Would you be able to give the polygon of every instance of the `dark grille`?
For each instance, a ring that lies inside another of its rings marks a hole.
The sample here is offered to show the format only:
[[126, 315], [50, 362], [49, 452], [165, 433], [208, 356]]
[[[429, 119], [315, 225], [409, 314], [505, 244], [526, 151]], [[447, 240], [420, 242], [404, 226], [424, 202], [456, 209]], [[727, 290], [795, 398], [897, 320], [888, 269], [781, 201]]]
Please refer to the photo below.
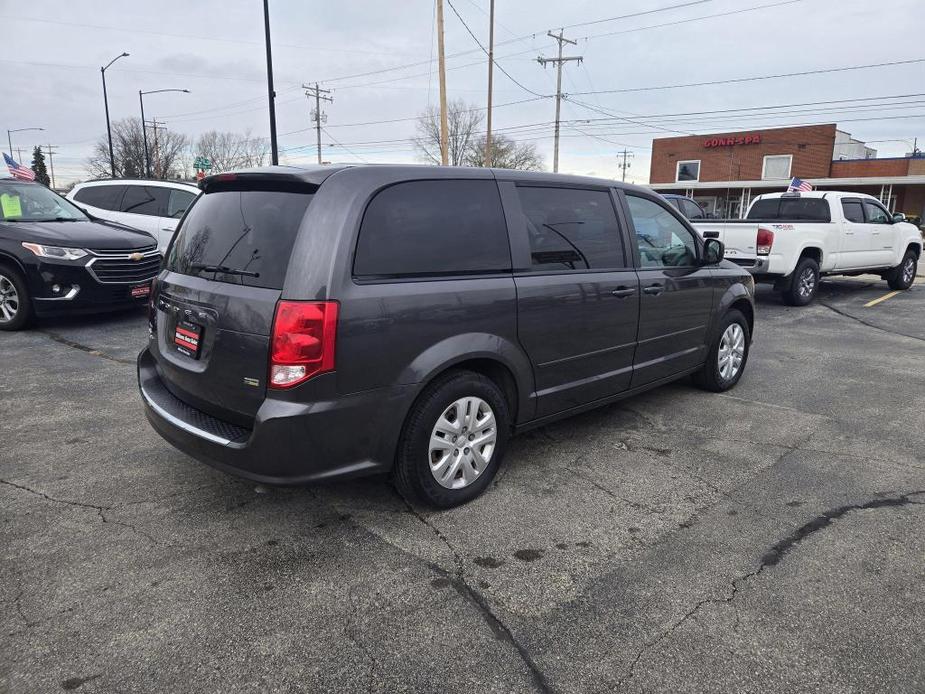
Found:
[[147, 246], [129, 249], [91, 249], [90, 252], [94, 255], [102, 257], [123, 257], [128, 254], [138, 252], [146, 254], [157, 250], [157, 244], [152, 244]]
[[133, 260], [127, 256], [127, 251], [121, 251], [119, 255], [103, 255], [104, 251], [93, 251], [98, 256], [87, 267], [100, 283], [140, 283], [148, 281], [156, 277], [159, 272], [161, 263], [161, 256], [156, 253], [152, 253], [139, 260]]

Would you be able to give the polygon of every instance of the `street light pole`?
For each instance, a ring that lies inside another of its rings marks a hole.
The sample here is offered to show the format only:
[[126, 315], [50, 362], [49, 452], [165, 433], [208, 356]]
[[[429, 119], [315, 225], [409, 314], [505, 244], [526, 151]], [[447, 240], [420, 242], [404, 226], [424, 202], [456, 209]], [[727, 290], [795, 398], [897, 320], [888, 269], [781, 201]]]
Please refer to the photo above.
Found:
[[104, 101], [110, 161], [111, 167], [111, 176], [115, 179], [115, 168], [110, 119], [108, 105], [108, 99], [105, 75], [105, 70], [120, 58], [129, 56], [128, 52], [124, 52], [109, 62], [105, 67], [101, 67], [101, 72], [103, 87]]
[[151, 178], [149, 154], [146, 133], [146, 128], [144, 111], [143, 96], [153, 94], [171, 92], [191, 93], [189, 89], [162, 89], [158, 90], [144, 91], [139, 90], [139, 97], [141, 116], [141, 124], [142, 128], [145, 168], [145, 174], [147, 178]]
[[275, 93], [273, 79], [271, 45], [270, 33], [269, 10], [268, 0], [264, 0], [263, 4], [265, 25], [265, 39], [267, 70], [267, 80], [270, 127], [271, 161], [272, 165], [278, 165], [278, 150], [276, 124], [275, 103]]
[[26, 127], [28, 128], [11, 129], [7, 129], [10, 157], [13, 158], [13, 149], [11, 137], [11, 133], [15, 132], [32, 131], [44, 131], [44, 128], [38, 127]]

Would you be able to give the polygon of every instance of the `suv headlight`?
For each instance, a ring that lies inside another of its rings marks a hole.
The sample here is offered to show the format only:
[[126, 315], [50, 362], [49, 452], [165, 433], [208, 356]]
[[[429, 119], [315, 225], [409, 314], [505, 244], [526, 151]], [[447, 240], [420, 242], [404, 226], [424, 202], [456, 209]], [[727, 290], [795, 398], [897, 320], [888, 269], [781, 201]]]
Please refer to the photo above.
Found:
[[77, 260], [88, 255], [87, 251], [77, 248], [59, 247], [23, 242], [22, 246], [32, 252], [36, 255], [42, 257], [64, 260]]

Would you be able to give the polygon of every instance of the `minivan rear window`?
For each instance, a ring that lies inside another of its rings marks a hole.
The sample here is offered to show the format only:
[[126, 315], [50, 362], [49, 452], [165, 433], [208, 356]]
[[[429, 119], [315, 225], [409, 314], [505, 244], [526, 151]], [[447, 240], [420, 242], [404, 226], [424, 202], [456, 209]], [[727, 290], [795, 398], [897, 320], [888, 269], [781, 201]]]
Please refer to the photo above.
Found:
[[354, 273], [360, 277], [387, 277], [465, 274], [511, 271], [511, 258], [506, 226], [497, 185], [493, 180], [430, 180], [405, 182], [388, 187], [377, 194], [367, 207], [361, 226], [354, 264]]
[[757, 200], [752, 206], [745, 219], [754, 219], [766, 221], [777, 220], [827, 222], [831, 221], [828, 202], [821, 198], [792, 198], [781, 197]]
[[262, 190], [227, 190], [203, 194], [192, 205], [177, 234], [165, 264], [166, 269], [182, 274], [242, 285], [278, 289], [282, 288], [294, 243], [303, 217], [313, 194]]

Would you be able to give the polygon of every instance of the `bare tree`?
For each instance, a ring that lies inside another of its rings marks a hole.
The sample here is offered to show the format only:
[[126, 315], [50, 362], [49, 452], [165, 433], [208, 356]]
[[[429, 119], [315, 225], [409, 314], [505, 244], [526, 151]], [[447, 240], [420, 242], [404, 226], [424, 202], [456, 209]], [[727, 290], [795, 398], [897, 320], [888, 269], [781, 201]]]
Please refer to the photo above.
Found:
[[[460, 100], [448, 102], [448, 152], [449, 164], [455, 166], [464, 165], [466, 155], [477, 135], [483, 119], [481, 109], [471, 106]], [[441, 164], [440, 141], [440, 114], [438, 108], [432, 106], [418, 117], [415, 147], [423, 161], [437, 164]]]
[[[519, 143], [506, 136], [499, 134], [492, 134], [492, 166], [499, 168], [540, 171], [544, 166], [544, 162], [534, 143]], [[465, 166], [485, 167], [486, 136], [482, 135], [473, 142], [468, 150], [464, 159]]]
[[[126, 178], [145, 178], [145, 165], [143, 136], [140, 118], [127, 118], [112, 122], [113, 150], [117, 177]], [[153, 133], [149, 132], [148, 148], [151, 165], [152, 178], [180, 178], [183, 172], [183, 155], [189, 144], [188, 138], [183, 134], [163, 129], [158, 129], [156, 141]], [[105, 134], [97, 142], [87, 163], [87, 171], [92, 178], [107, 178], [111, 176], [108, 143]]]
[[203, 134], [197, 140], [194, 148], [196, 155], [207, 157], [211, 162], [213, 173], [237, 169], [261, 166], [266, 163], [269, 150], [268, 142], [263, 138], [253, 137], [248, 129], [242, 134], [230, 132], [220, 132], [212, 130]]

